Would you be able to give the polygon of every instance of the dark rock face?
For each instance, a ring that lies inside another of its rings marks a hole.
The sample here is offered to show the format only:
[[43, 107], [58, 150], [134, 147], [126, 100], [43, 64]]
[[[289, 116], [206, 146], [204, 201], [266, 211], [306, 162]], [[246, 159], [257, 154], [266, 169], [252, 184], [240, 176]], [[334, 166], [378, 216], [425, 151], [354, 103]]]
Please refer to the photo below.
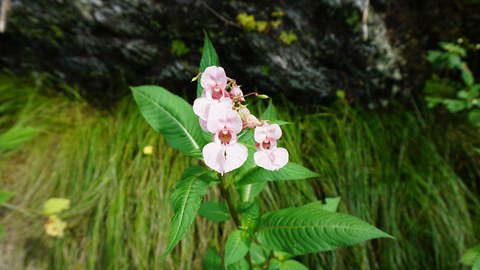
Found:
[[[421, 56], [425, 51], [424, 42], [418, 38], [425, 33], [411, 24], [419, 17], [395, 23], [395, 10], [419, 13], [413, 1], [404, 1], [404, 5], [391, 4], [403, 1], [373, 1], [369, 15], [368, 25], [369, 39], [364, 42], [362, 28], [362, 0], [245, 1], [214, 0], [210, 1], [188, 0], [165, 1], [143, 0], [130, 1], [124, 0], [39, 0], [35, 1], [13, 0], [6, 33], [0, 35], [0, 65], [18, 72], [43, 71], [71, 84], [79, 84], [86, 96], [101, 102], [114, 100], [128, 93], [127, 85], [158, 84], [178, 93], [187, 93], [192, 96], [196, 87], [188, 82], [197, 72], [203, 38], [202, 28], [208, 31], [229, 77], [236, 78], [246, 92], [257, 91], [269, 94], [280, 92], [295, 100], [311, 104], [324, 103], [335, 96], [335, 92], [340, 89], [346, 90], [347, 94], [374, 103], [391, 98], [394, 93], [405, 93], [419, 86], [416, 77], [425, 73], [424, 61], [417, 58], [414, 68], [408, 66], [413, 54]], [[239, 13], [253, 14], [256, 21], [267, 21], [269, 26], [262, 32], [246, 30], [234, 20]], [[292, 32], [298, 39], [289, 45], [279, 39], [282, 32]], [[178, 40], [184, 47], [179, 54], [173, 45]], [[281, 21], [277, 28], [269, 23]], [[412, 34], [409, 38], [401, 37], [404, 33]], [[271, 15], [280, 10], [284, 15]]]

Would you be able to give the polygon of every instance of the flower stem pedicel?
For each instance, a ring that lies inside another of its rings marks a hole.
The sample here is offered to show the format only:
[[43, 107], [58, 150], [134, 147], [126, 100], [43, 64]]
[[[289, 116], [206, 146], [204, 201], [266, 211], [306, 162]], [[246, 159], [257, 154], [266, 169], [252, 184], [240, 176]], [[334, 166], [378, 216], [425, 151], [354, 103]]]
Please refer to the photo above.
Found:
[[[170, 146], [191, 157], [201, 159], [206, 166], [194, 166], [187, 168], [170, 195], [173, 214], [170, 225], [170, 234], [164, 255], [168, 255], [184, 236], [199, 213], [212, 222], [233, 222], [236, 228], [233, 232], [221, 230], [229, 235], [225, 243], [218, 243], [222, 250], [212, 247], [206, 255], [203, 269], [294, 269], [309, 269], [293, 258], [303, 254], [332, 250], [371, 239], [391, 236], [377, 228], [353, 216], [335, 212], [340, 198], [329, 198], [298, 207], [286, 208], [265, 213], [256, 199], [269, 181], [300, 180], [310, 178], [320, 178], [320, 175], [298, 164], [290, 162], [287, 149], [278, 146], [278, 141], [283, 135], [277, 119], [272, 101], [260, 119], [271, 118], [267, 120], [261, 120], [251, 113], [243, 103], [246, 97], [252, 95], [262, 98], [267, 96], [254, 93], [245, 95], [233, 79], [228, 78], [209, 39], [206, 35], [198, 77], [197, 97], [192, 106], [183, 99], [158, 86], [146, 86], [132, 87], [132, 93], [145, 119], [154, 129], [162, 134]], [[209, 189], [218, 187], [222, 196], [221, 200], [201, 202]]]

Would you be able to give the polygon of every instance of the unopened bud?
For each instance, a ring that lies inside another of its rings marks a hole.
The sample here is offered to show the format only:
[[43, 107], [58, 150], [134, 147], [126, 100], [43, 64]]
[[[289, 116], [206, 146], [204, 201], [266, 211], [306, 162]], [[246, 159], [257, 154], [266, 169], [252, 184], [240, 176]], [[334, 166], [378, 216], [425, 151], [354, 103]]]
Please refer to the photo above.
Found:
[[269, 99], [269, 97], [267, 95], [263, 94], [259, 94], [256, 96], [262, 99]]
[[198, 76], [193, 77], [191, 80], [191, 82], [193, 82], [197, 80], [198, 80], [198, 79], [202, 73], [201, 72], [196, 75]]

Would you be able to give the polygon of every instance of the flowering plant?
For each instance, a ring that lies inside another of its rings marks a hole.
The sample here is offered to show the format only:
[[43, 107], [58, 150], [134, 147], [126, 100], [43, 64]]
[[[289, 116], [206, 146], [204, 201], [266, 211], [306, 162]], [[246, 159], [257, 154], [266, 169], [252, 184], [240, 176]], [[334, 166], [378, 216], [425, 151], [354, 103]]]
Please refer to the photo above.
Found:
[[[192, 106], [183, 99], [158, 86], [146, 86], [132, 87], [133, 95], [144, 117], [151, 126], [163, 135], [170, 146], [191, 157], [200, 159], [205, 166], [198, 165], [187, 168], [171, 194], [171, 203], [174, 214], [171, 220], [169, 239], [164, 256], [168, 254], [181, 240], [198, 214], [214, 222], [227, 222], [232, 219], [236, 228], [228, 237], [220, 256], [215, 247], [206, 254], [204, 269], [255, 269], [309, 269], [293, 258], [298, 255], [331, 250], [375, 238], [392, 237], [371, 225], [352, 216], [336, 213], [339, 198], [327, 198], [324, 202], [318, 201], [299, 207], [286, 208], [266, 213], [261, 212], [257, 197], [269, 181], [296, 180], [321, 177], [320, 175], [298, 164], [289, 161], [288, 151], [277, 144], [282, 135], [280, 126], [287, 123], [276, 120], [275, 108], [271, 101], [260, 119], [253, 115], [244, 103], [248, 96], [268, 97], [256, 93], [244, 95], [236, 81], [227, 77], [224, 69], [220, 67], [218, 57], [206, 34], [199, 75], [192, 80], [197, 80], [197, 97]], [[221, 201], [201, 201], [208, 189], [218, 187], [223, 197]]]

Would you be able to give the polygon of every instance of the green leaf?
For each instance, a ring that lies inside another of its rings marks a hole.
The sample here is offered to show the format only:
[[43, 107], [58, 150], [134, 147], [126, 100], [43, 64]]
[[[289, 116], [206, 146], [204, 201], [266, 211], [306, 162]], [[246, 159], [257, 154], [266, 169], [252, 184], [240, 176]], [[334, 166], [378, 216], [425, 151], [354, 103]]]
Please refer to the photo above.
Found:
[[70, 208], [70, 204], [71, 204], [69, 199], [59, 198], [49, 198], [45, 203], [43, 209], [43, 213], [46, 215], [54, 215], [59, 213]]
[[462, 264], [469, 266], [471, 266], [474, 264], [475, 260], [480, 258], [480, 244], [476, 245], [467, 250], [462, 256], [460, 260]]
[[320, 175], [298, 164], [290, 162], [285, 166], [279, 170], [273, 171], [267, 170], [260, 167], [254, 167], [250, 170], [242, 175], [239, 176], [237, 185], [245, 185], [255, 183], [270, 181], [293, 180], [305, 179], [310, 178], [319, 177]]
[[478, 256], [475, 260], [472, 266], [472, 270], [480, 270], [480, 256]]
[[309, 268], [303, 264], [297, 261], [293, 260], [288, 260], [283, 262], [282, 261], [280, 269], [283, 270], [309, 270]]
[[267, 182], [258, 182], [260, 183], [256, 183], [245, 185], [241, 185], [237, 187], [237, 190], [239, 194], [242, 201], [246, 202], [254, 200], [263, 190], [267, 184]]
[[203, 262], [203, 269], [216, 270], [222, 270], [222, 259], [215, 248], [213, 247], [208, 250]]
[[248, 204], [246, 208], [243, 212], [241, 217], [241, 221], [242, 227], [246, 230], [250, 232], [253, 232], [253, 230], [256, 226], [258, 222], [258, 220], [260, 216], [260, 207], [258, 203], [256, 202], [249, 202], [245, 204]]
[[184, 155], [192, 153], [196, 150], [200, 149], [207, 143], [202, 135], [202, 131], [200, 127], [198, 117], [194, 114], [192, 106], [183, 99], [158, 86], [140, 86], [131, 88], [134, 98], [142, 114], [149, 124], [158, 132], [162, 133], [170, 146], [181, 151]]
[[474, 78], [472, 73], [468, 67], [464, 62], [463, 64], [460, 70], [461, 70], [461, 75], [462, 79], [467, 86], [472, 86], [474, 83]]
[[4, 132], [0, 134], [0, 151], [12, 150], [19, 146], [23, 143], [32, 139], [39, 133], [39, 129], [31, 127], [26, 127], [19, 125], [15, 125]]
[[[204, 32], [205, 37], [201, 61], [200, 64], [199, 72], [203, 72], [207, 67], [212, 66], [218, 66], [220, 65], [219, 61], [218, 56], [208, 36], [207, 32]], [[197, 97], [200, 97], [202, 93], [202, 88], [200, 82], [200, 77], [197, 81]]]
[[252, 243], [250, 249], [250, 257], [251, 255], [252, 264], [257, 265], [261, 265], [267, 262], [267, 260], [269, 256], [270, 250], [259, 245], [254, 243]]
[[248, 263], [245, 258], [241, 258], [240, 260], [235, 263], [231, 264], [226, 267], [227, 270], [250, 270]]
[[231, 233], [226, 242], [225, 247], [225, 266], [230, 265], [239, 261], [246, 256], [249, 250], [250, 243], [250, 239], [247, 237], [245, 237], [243, 231], [236, 230]]
[[275, 106], [273, 104], [272, 100], [269, 100], [269, 104], [263, 113], [260, 118], [262, 120], [277, 120], [277, 114]]
[[471, 110], [468, 114], [468, 118], [471, 123], [477, 126], [480, 126], [480, 110], [478, 109], [473, 109], [475, 110]]
[[462, 110], [465, 109], [465, 102], [461, 100], [451, 99], [445, 99], [444, 98], [443, 103], [447, 108], [450, 112], [457, 112]]
[[209, 201], [207, 202], [203, 202], [200, 207], [199, 212], [199, 214], [208, 219], [212, 221], [218, 222], [222, 222], [226, 221], [230, 219], [230, 216], [228, 208], [224, 202], [219, 202]]
[[4, 203], [10, 199], [13, 195], [13, 193], [4, 191], [0, 191], [0, 204]]
[[211, 172], [205, 168], [198, 166], [194, 166], [187, 169], [182, 177], [177, 183], [171, 195], [171, 203], [174, 214], [171, 220], [170, 227], [170, 235], [168, 244], [164, 256], [166, 256], [183, 237], [194, 220], [196, 216], [201, 203], [202, 197], [206, 194], [208, 187], [208, 183], [212, 177]]
[[335, 213], [315, 208], [307, 205], [302, 207], [290, 208], [275, 211], [265, 214], [261, 219], [256, 231], [257, 240], [266, 247], [274, 250], [287, 252], [296, 255], [332, 250], [351, 245], [375, 238], [384, 237], [394, 238], [373, 226], [355, 217], [348, 215]]
[[310, 206], [310, 207], [320, 209], [331, 212], [337, 212], [338, 206], [341, 198], [340, 197], [336, 197], [334, 198], [325, 198], [325, 203], [321, 202], [323, 201], [318, 201], [310, 203], [305, 205], [305, 207]]

